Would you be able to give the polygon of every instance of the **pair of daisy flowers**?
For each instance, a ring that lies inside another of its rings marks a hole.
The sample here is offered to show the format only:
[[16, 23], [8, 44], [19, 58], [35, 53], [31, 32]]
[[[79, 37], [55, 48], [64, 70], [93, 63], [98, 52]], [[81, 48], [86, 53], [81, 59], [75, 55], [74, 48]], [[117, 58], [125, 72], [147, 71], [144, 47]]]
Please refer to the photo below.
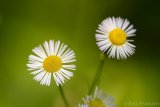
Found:
[[[29, 57], [28, 70], [32, 70], [31, 74], [35, 75], [34, 78], [36, 81], [40, 81], [40, 84], [49, 86], [51, 82], [52, 75], [57, 85], [58, 86], [63, 84], [66, 80], [71, 78], [73, 76], [73, 72], [70, 71], [75, 70], [76, 70], [76, 66], [72, 63], [76, 61], [74, 51], [66, 47], [68, 46], [64, 44], [59, 41], [50, 40], [49, 42], [44, 42], [43, 46], [41, 45], [38, 46], [33, 49], [34, 55], [31, 54]], [[136, 29], [133, 28], [133, 25], [130, 25], [130, 23], [127, 19], [123, 19], [119, 17], [117, 18], [111, 17], [113, 18], [108, 17], [110, 18], [107, 18], [99, 25], [96, 36], [97, 46], [98, 44], [99, 49], [110, 57], [120, 59], [125, 59], [129, 56], [133, 54], [135, 50], [135, 46], [130, 43], [134, 41], [127, 38], [130, 37], [135, 36]]]
[[[73, 72], [70, 71], [76, 70], [76, 66], [73, 64], [76, 60], [74, 51], [69, 48], [64, 44], [59, 41], [50, 40], [49, 42], [45, 41], [43, 45], [44, 46], [40, 45], [32, 50], [34, 53], [29, 56], [29, 63], [27, 64], [28, 70], [32, 70], [31, 74], [35, 75], [34, 78], [36, 81], [40, 82], [40, 84], [48, 86], [50, 86], [52, 75], [54, 79], [57, 85], [57, 86], [62, 85], [64, 84], [66, 80], [70, 79], [73, 75]], [[119, 17], [117, 18], [111, 17], [113, 18], [108, 17], [110, 18], [107, 18], [99, 25], [96, 36], [95, 36], [97, 43], [98, 46], [101, 51], [109, 56], [109, 57], [114, 58], [121, 59], [125, 59], [135, 53], [135, 46], [130, 43], [134, 41], [127, 38], [130, 37], [135, 36], [136, 29], [133, 28], [133, 25], [130, 25], [130, 23], [127, 19], [123, 19]], [[92, 96], [87, 96], [83, 99], [84, 103], [83, 104], [79, 104], [78, 107], [114, 107], [113, 100], [111, 97], [108, 97], [104, 94], [102, 94], [102, 91], [97, 88], [96, 88], [95, 92]]]

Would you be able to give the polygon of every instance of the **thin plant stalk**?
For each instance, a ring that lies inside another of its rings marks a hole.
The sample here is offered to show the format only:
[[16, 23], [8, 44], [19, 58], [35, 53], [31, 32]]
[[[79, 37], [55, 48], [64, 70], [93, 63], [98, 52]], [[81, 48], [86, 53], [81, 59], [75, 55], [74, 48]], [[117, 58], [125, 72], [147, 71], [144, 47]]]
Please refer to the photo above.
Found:
[[105, 57], [103, 53], [101, 53], [100, 56], [100, 62], [98, 67], [93, 81], [89, 90], [88, 94], [90, 95], [93, 91], [95, 88], [95, 87], [99, 85], [102, 72], [105, 60]]
[[66, 107], [69, 107], [69, 105], [65, 96], [64, 93], [62, 86], [60, 84], [59, 89], [60, 93]]

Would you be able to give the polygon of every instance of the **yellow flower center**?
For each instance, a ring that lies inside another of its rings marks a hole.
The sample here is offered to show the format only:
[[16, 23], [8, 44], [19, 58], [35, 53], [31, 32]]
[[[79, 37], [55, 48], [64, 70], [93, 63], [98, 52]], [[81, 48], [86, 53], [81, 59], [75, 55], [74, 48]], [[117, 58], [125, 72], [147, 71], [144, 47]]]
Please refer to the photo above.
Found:
[[126, 33], [122, 30], [118, 28], [117, 28], [113, 30], [109, 33], [109, 38], [112, 43], [116, 45], [121, 45], [126, 42]]
[[90, 101], [88, 105], [90, 106], [88, 107], [105, 107], [105, 104], [99, 99], [95, 99], [91, 101]]
[[61, 68], [62, 64], [62, 63], [61, 59], [57, 56], [49, 56], [46, 58], [45, 59], [43, 63], [43, 68], [46, 70], [44, 71], [51, 72], [55, 72]]

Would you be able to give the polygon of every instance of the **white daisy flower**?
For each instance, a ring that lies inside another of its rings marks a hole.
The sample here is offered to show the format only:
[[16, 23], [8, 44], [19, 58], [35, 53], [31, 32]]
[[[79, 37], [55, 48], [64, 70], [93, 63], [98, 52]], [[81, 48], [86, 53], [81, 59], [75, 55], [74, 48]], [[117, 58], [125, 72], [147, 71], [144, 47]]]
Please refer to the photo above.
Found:
[[76, 61], [75, 56], [75, 54], [73, 50], [69, 49], [67, 49], [67, 45], [66, 45], [62, 43], [61, 45], [60, 41], [57, 41], [51, 40], [48, 42], [44, 42], [43, 46], [41, 45], [40, 45], [32, 50], [33, 51], [35, 55], [32, 55], [32, 53], [29, 57], [29, 64], [27, 64], [28, 68], [28, 70], [32, 70], [31, 74], [35, 75], [34, 79], [37, 81], [40, 81], [40, 84], [49, 86], [51, 81], [51, 76], [52, 74], [55, 81], [58, 86], [63, 84], [66, 80], [73, 76], [73, 73], [68, 70], [76, 70], [76, 66], [73, 64], [71, 63]]
[[105, 95], [107, 94], [102, 93], [102, 90], [98, 90], [97, 86], [96, 89], [93, 95], [87, 96], [83, 99], [84, 103], [85, 104], [79, 104], [78, 107], [115, 107], [115, 104], [112, 102], [114, 101], [112, 97]]
[[129, 24], [131, 23], [126, 19], [123, 19], [119, 17], [117, 18], [111, 17], [113, 18], [108, 17], [110, 18], [107, 18], [99, 25], [98, 30], [95, 30], [99, 33], [95, 35], [97, 36], [96, 37], [97, 45], [98, 45], [100, 50], [105, 53], [109, 55], [109, 57], [120, 59], [125, 59], [134, 53], [136, 47], [129, 42], [133, 42], [133, 40], [128, 40], [128, 36], [129, 37], [135, 36], [136, 29], [132, 28], [135, 26]]

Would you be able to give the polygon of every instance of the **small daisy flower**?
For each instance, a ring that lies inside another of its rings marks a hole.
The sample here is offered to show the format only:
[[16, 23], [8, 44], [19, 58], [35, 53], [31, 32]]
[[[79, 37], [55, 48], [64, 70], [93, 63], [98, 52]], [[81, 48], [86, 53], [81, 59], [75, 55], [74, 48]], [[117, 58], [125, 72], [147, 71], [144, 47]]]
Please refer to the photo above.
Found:
[[117, 18], [111, 17], [113, 18], [108, 17], [110, 18], [107, 18], [99, 25], [98, 30], [95, 30], [99, 33], [97, 35], [96, 33], [96, 38], [97, 44], [100, 50], [105, 53], [109, 55], [109, 57], [120, 59], [125, 59], [133, 54], [134, 54], [135, 48], [136, 47], [129, 42], [133, 42], [133, 40], [129, 40], [128, 37], [136, 36], [135, 35], [136, 29], [132, 28], [135, 26], [129, 24], [131, 23], [126, 19], [123, 19], [119, 17]]
[[49, 42], [45, 41], [43, 45], [44, 46], [40, 45], [32, 50], [33, 51], [35, 55], [32, 55], [32, 53], [29, 57], [29, 63], [27, 64], [28, 68], [28, 70], [32, 70], [31, 74], [35, 75], [34, 78], [37, 82], [40, 81], [40, 84], [49, 86], [50, 85], [52, 74], [57, 86], [61, 85], [68, 79], [73, 76], [73, 73], [68, 70], [76, 70], [76, 66], [73, 64], [71, 63], [76, 61], [75, 56], [75, 54], [73, 50], [69, 49], [67, 49], [67, 45], [66, 45], [62, 43], [61, 45], [60, 41], [58, 41], [50, 40]]
[[89, 96], [87, 96], [83, 99], [84, 103], [85, 104], [79, 104], [78, 107], [115, 107], [115, 104], [112, 102], [114, 101], [112, 97], [108, 96], [107, 95], [102, 93], [102, 90], [98, 90], [97, 86], [96, 89], [93, 95]]

